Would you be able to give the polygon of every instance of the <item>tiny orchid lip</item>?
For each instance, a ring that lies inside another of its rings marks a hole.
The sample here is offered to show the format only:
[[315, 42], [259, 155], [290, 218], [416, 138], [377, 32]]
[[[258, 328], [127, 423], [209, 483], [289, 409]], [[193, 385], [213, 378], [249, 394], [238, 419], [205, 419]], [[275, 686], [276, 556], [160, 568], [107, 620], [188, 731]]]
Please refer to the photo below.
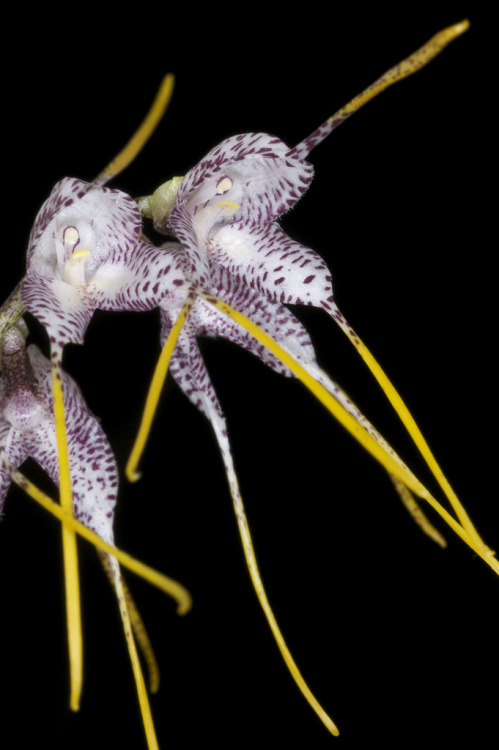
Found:
[[63, 280], [73, 286], [85, 286], [88, 282], [85, 275], [85, 269], [91, 257], [91, 252], [87, 248], [79, 250], [75, 250], [70, 256], [64, 265]]

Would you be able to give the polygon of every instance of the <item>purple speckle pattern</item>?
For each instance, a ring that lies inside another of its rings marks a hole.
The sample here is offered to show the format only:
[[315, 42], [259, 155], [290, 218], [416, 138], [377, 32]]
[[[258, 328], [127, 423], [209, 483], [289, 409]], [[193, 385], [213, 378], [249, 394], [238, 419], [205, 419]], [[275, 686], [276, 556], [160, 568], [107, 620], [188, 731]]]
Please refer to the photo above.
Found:
[[[65, 342], [82, 342], [94, 309], [135, 311], [161, 307], [161, 339], [164, 343], [189, 293], [199, 288], [227, 302], [259, 326], [318, 380], [393, 456], [391, 449], [344, 393], [318, 367], [310, 338], [302, 325], [284, 305], [288, 304], [311, 305], [323, 308], [342, 325], [347, 325], [334, 303], [330, 272], [320, 255], [290, 238], [277, 223], [277, 219], [296, 204], [313, 179], [313, 168], [305, 159], [311, 149], [340, 123], [333, 117], [292, 150], [276, 137], [261, 133], [247, 133], [226, 139], [207, 154], [182, 180], [165, 228], [176, 240], [155, 248], [141, 233], [141, 217], [137, 204], [125, 193], [67, 178], [58, 183], [39, 212], [29, 240], [27, 272], [21, 288], [22, 303], [45, 325], [50, 337], [53, 360], [60, 369]], [[199, 297], [192, 307], [171, 359], [171, 372], [185, 394], [211, 420], [224, 453], [229, 450], [221, 408], [200, 353], [197, 336], [218, 335], [249, 351], [277, 372], [290, 377], [288, 368], [244, 329]], [[112, 518], [112, 511], [96, 507], [114, 497], [117, 484], [115, 462], [99, 425], [89, 415], [76, 385], [64, 374], [64, 386], [76, 516], [90, 524], [95, 517]], [[47, 416], [37, 427], [37, 437], [12, 439], [14, 427], [2, 427], [5, 438], [4, 448], [19, 463], [27, 450], [57, 483], [58, 465], [51, 407], [50, 367], [36, 349], [29, 352], [47, 400]], [[85, 497], [93, 495], [95, 507], [85, 507]], [[10, 404], [21, 396], [9, 394]]]
[[[189, 171], [180, 185], [177, 201], [179, 207], [189, 201], [201, 206], [214, 195], [242, 204], [240, 218], [261, 221], [273, 221], [295, 204], [310, 185], [313, 175], [313, 167], [302, 159], [287, 155], [290, 149], [278, 138], [263, 133], [249, 133], [229, 137], [209, 152], [194, 168]], [[220, 191], [219, 185], [222, 177], [228, 177], [233, 184], [229, 189]], [[169, 221], [175, 226], [175, 208]]]
[[[319, 368], [308, 332], [285, 305], [310, 305], [325, 309], [340, 326], [355, 336], [334, 303], [330, 272], [319, 254], [291, 239], [276, 221], [299, 201], [311, 183], [314, 168], [305, 160], [312, 149], [349, 115], [341, 111], [291, 150], [278, 138], [258, 132], [229, 137], [209, 152], [181, 181], [175, 206], [158, 219], [158, 231], [175, 239], [157, 248], [142, 235], [142, 218], [136, 202], [127, 194], [67, 177], [58, 183], [38, 213], [29, 240], [26, 275], [21, 284], [21, 303], [44, 325], [49, 335], [54, 373], [63, 386], [74, 516], [108, 543], [113, 544], [113, 523], [118, 487], [116, 460], [98, 420], [91, 414], [76, 383], [61, 368], [65, 343], [82, 343], [94, 310], [134, 311], [161, 308], [161, 344], [165, 342], [188, 297], [197, 293], [171, 358], [170, 371], [183, 392], [211, 423], [222, 455], [248, 564], [260, 601], [266, 600], [254, 557], [222, 409], [200, 351], [198, 337], [219, 336], [246, 350], [280, 375], [294, 377], [286, 365], [244, 329], [207, 301], [206, 294], [225, 302], [253, 322], [287, 352], [351, 414], [359, 424], [405, 469], [403, 462], [337, 384]], [[34, 458], [55, 484], [59, 485], [59, 464], [53, 408], [52, 365], [35, 346], [12, 348], [12, 337], [21, 333], [11, 328], [4, 339], [0, 385], [0, 516], [11, 480], [9, 464], [19, 468], [28, 456]], [[113, 579], [121, 611], [126, 622], [125, 594], [116, 557], [102, 556]]]
[[[107, 439], [98, 421], [90, 412], [77, 385], [71, 377], [64, 372], [63, 379], [69, 458], [73, 499], [73, 508], [75, 517], [109, 543], [113, 544], [113, 520], [118, 488], [118, 477], [115, 459]], [[4, 369], [10, 365], [4, 356], [2, 379], [0, 377], [0, 452], [18, 469], [27, 457], [35, 459], [57, 486], [59, 481], [59, 468], [53, 406], [50, 363], [41, 353], [37, 347], [32, 345], [27, 352], [20, 350], [18, 358], [28, 356], [36, 385], [31, 385], [24, 381], [13, 383]], [[0, 511], [11, 482], [10, 476], [2, 464], [0, 468]]]
[[[289, 304], [313, 305], [324, 309], [341, 324], [341, 314], [334, 304], [330, 272], [321, 257], [314, 251], [292, 240], [275, 221], [298, 201], [310, 184], [314, 169], [304, 160], [309, 151], [339, 123], [330, 119], [294, 149], [289, 149], [281, 140], [267, 134], [251, 133], [230, 137], [209, 152], [181, 181], [175, 207], [171, 210], [166, 228], [176, 240], [158, 248], [147, 242], [141, 232], [141, 217], [136, 203], [126, 194], [68, 178], [58, 183], [39, 213], [30, 238], [27, 275], [22, 284], [22, 303], [45, 324], [51, 339], [53, 361], [60, 366], [64, 344], [70, 341], [81, 343], [94, 309], [139, 311], [160, 306], [163, 344], [189, 293], [200, 287], [239, 310], [275, 340], [332, 393], [378, 441], [389, 447], [343, 392], [318, 368], [310, 339], [305, 329], [284, 305]], [[196, 336], [213, 335], [223, 337], [246, 349], [276, 371], [289, 377], [289, 369], [247, 332], [199, 297], [194, 303], [171, 360], [171, 372], [188, 397], [215, 424], [223, 415], [198, 347]], [[80, 267], [78, 249], [86, 252], [84, 266]], [[87, 456], [86, 471], [96, 463]]]
[[[325, 263], [317, 253], [293, 240], [275, 223], [260, 224], [241, 222], [223, 227], [209, 240], [209, 252], [216, 261], [233, 275], [242, 279], [244, 283], [275, 301], [290, 304], [302, 304], [328, 308], [332, 296], [331, 275]], [[252, 248], [245, 258], [245, 248]]]
[[[158, 248], [146, 242], [141, 241], [121, 254], [120, 258], [101, 271], [100, 278], [88, 285], [96, 308], [111, 311], [137, 311], [153, 309], [158, 306], [163, 298], [185, 299], [189, 284], [186, 280], [185, 268], [187, 259], [179, 243], [168, 243], [166, 247]], [[102, 283], [105, 272], [109, 283]], [[116, 284], [112, 283], [115, 278]]]
[[33, 314], [45, 327], [52, 341], [56, 342], [61, 347], [68, 343], [82, 344], [86, 330], [93, 314], [95, 307], [85, 293], [60, 279], [35, 273], [28, 273], [22, 283], [21, 289], [22, 301], [27, 310]]
[[[141, 239], [141, 215], [136, 202], [124, 193], [106, 188], [95, 189], [81, 180], [66, 178], [57, 184], [49, 198], [40, 210], [31, 234], [28, 252], [27, 272], [21, 287], [22, 304], [46, 327], [52, 342], [62, 349], [65, 343], [83, 343], [85, 332], [95, 309], [136, 311], [155, 308], [163, 296], [174, 292], [178, 297], [185, 282], [185, 253], [181, 252], [178, 243], [170, 243], [166, 249], [157, 248]], [[71, 277], [73, 254], [81, 250], [89, 251], [88, 260], [77, 282]], [[68, 227], [77, 238], [69, 247], [64, 241]]]
[[136, 244], [141, 228], [141, 214], [136, 202], [127, 194], [117, 190], [105, 188], [93, 189], [90, 184], [76, 178], [65, 178], [56, 184], [49, 197], [42, 206], [35, 220], [30, 236], [27, 254], [27, 272], [35, 269], [48, 274], [61, 272], [60, 261], [55, 251], [54, 242], [58, 234], [64, 227], [73, 226], [80, 229], [80, 235], [84, 234], [82, 230], [88, 227], [89, 233], [87, 237], [94, 240], [93, 247], [88, 247], [95, 256], [95, 265], [112, 260], [117, 260], [128, 244]]
[[169, 230], [183, 245], [192, 265], [189, 275], [190, 280], [205, 288], [209, 288], [211, 275], [209, 264], [212, 260], [249, 286], [274, 301], [291, 304], [315, 305], [331, 312], [333, 296], [330, 271], [318, 253], [290, 239], [276, 222], [280, 215], [292, 208], [307, 189], [313, 176], [313, 168], [297, 153], [292, 153], [282, 141], [269, 135], [249, 133], [228, 138], [211, 151], [186, 176], [180, 185], [176, 205], [170, 213]]
[[312, 150], [328, 136], [356, 110], [339, 113], [330, 118], [323, 123], [306, 138], [296, 146], [288, 151], [287, 156], [291, 158], [306, 159]]
[[[295, 377], [289, 369], [263, 345], [231, 319], [199, 297], [195, 302], [180, 335], [170, 363], [170, 372], [181, 389], [191, 401], [211, 422], [216, 432], [223, 425], [224, 434], [226, 430], [223, 413], [197, 343], [197, 336], [219, 336], [245, 349], [281, 375]], [[356, 420], [402, 467], [407, 468], [398, 456], [342, 389], [321, 370], [317, 363], [312, 343], [306, 329], [284, 305], [270, 300], [247, 287], [239, 280], [213, 264], [211, 293], [225, 301], [255, 323], [285, 350], [341, 404]], [[161, 341], [163, 345], [180, 312], [180, 309], [161, 309]]]
[[[197, 343], [197, 337], [215, 335], [230, 341], [250, 352], [275, 371], [286, 376], [292, 375], [288, 368], [267, 349], [236, 323], [199, 297], [195, 302], [181, 333], [170, 363], [170, 371], [180, 387], [195, 405], [209, 418], [213, 409], [221, 416], [221, 410]], [[303, 325], [282, 305], [266, 299], [223, 270], [213, 265], [212, 293], [217, 296], [221, 295], [228, 304], [236, 308], [253, 321], [304, 365], [315, 361], [314, 351], [309, 337]], [[163, 345], [178, 316], [180, 309], [161, 309], [161, 342]]]

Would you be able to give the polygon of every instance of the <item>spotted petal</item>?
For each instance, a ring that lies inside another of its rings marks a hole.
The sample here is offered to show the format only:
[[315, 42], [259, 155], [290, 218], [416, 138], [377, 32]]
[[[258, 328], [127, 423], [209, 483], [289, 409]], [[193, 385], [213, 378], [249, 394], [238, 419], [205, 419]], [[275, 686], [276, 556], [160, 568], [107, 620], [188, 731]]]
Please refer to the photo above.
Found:
[[61, 280], [47, 276], [40, 276], [35, 273], [28, 273], [21, 284], [21, 298], [23, 306], [36, 317], [45, 327], [53, 343], [57, 342], [60, 349], [67, 343], [73, 343], [82, 344], [86, 330], [93, 314], [95, 307], [91, 300], [83, 291]]
[[325, 262], [316, 252], [293, 240], [275, 223], [238, 222], [230, 225], [222, 226], [209, 240], [208, 252], [220, 265], [249, 286], [264, 294], [273, 300], [288, 304], [306, 304], [330, 309], [333, 298], [330, 272]]
[[[280, 343], [300, 362], [315, 362], [315, 355], [310, 338], [305, 328], [287, 308], [262, 297], [258, 292], [246, 286], [237, 278], [228, 273], [216, 264], [211, 265], [211, 291], [258, 324], [267, 334]], [[289, 369], [265, 347], [234, 321], [221, 313], [202, 299], [198, 297], [184, 327], [195, 335], [217, 335], [249, 351], [274, 370], [285, 376], [291, 376]], [[163, 340], [179, 312], [168, 313], [162, 310], [162, 321], [164, 325], [162, 332]]]
[[[118, 482], [115, 459], [101, 426], [89, 410], [78, 387], [69, 375], [64, 373], [64, 388], [66, 404], [68, 444], [73, 494], [74, 516], [108, 542], [113, 543], [112, 527]], [[11, 463], [17, 468], [29, 456], [35, 459], [58, 486], [59, 480], [59, 464], [53, 412], [50, 362], [43, 356], [37, 347], [32, 345], [28, 350], [29, 359], [37, 384], [36, 390], [37, 396], [28, 400], [25, 395], [26, 389], [21, 385], [8, 395], [1, 379], [2, 409], [0, 443]]]
[[182, 245], [184, 257], [182, 261], [184, 270], [186, 277], [196, 284], [205, 285], [209, 284], [210, 272], [209, 260], [206, 255], [205, 248], [199, 245], [198, 238], [191, 215], [185, 206], [180, 205], [175, 208], [175, 235]]
[[146, 242], [140, 242], [132, 247], [127, 247], [118, 258], [102, 264], [87, 288], [87, 292], [96, 308], [111, 311], [137, 311], [154, 309], [165, 297], [169, 305], [181, 305], [184, 301], [189, 284], [186, 277], [186, 264], [188, 260], [182, 247], [177, 243], [169, 243], [160, 249]]

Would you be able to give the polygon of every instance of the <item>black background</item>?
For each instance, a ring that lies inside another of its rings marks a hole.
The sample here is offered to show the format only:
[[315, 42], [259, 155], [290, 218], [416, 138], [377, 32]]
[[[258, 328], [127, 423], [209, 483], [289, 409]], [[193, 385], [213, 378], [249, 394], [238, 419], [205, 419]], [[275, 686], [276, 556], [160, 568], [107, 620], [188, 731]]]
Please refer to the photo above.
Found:
[[[401, 748], [409, 742], [493, 744], [497, 703], [489, 678], [497, 671], [497, 578], [448, 530], [449, 549], [441, 551], [418, 530], [399, 503], [385, 475], [299, 384], [278, 377], [249, 355], [214, 340], [202, 347], [228, 422], [233, 451], [264, 581], [287, 642], [312, 690], [340, 727], [341, 738], [332, 739], [301, 697], [284, 667], [248, 579], [222, 466], [209, 426], [169, 380], [142, 467], [143, 481], [131, 487], [123, 480], [115, 524], [118, 545], [189, 586], [195, 606], [185, 618], [177, 618], [172, 601], [131, 575], [127, 577], [149, 629], [162, 671], [162, 688], [152, 703], [161, 748], [193, 747], [208, 739], [221, 749], [272, 742], [318, 748], [366, 748], [380, 737], [385, 748]], [[311, 155], [317, 177], [308, 193], [282, 223], [292, 236], [323, 254], [332, 270], [337, 303], [397, 385], [486, 542], [498, 546], [494, 439], [489, 435], [495, 382], [491, 350], [495, 286], [490, 265], [489, 208], [483, 182], [490, 167], [490, 134], [487, 122], [485, 32], [478, 13], [471, 30], [421, 73], [389, 90], [353, 117]], [[233, 133], [265, 130], [294, 145], [385, 70], [441, 29], [470, 12], [457, 2], [452, 12], [399, 9], [398, 14], [333, 12], [332, 20], [256, 8], [213, 7], [208, 14], [169, 8], [143, 15], [131, 31], [68, 19], [64, 35], [40, 33], [37, 44], [10, 55], [4, 90], [4, 219], [2, 293], [5, 298], [23, 272], [29, 227], [55, 181], [67, 175], [91, 180], [127, 140], [147, 110], [163, 73], [176, 72], [176, 91], [168, 113], [143, 153], [113, 184], [135, 196], [147, 193], [172, 175], [183, 174], [215, 144]], [[68, 685], [59, 525], [18, 491], [11, 490], [0, 530], [2, 747], [33, 747], [39, 740], [53, 748], [144, 748], [140, 714], [116, 605], [93, 551], [85, 542], [80, 545], [85, 644], [85, 687], [79, 716], [67, 710]], [[158, 319], [155, 314], [95, 314], [83, 347], [67, 347], [65, 363], [103, 424], [123, 468], [134, 435], [158, 349]], [[432, 490], [435, 484], [358, 357], [324, 313], [297, 308], [315, 343], [321, 366], [341, 384]], [[31, 322], [34, 338], [44, 346], [43, 334]], [[30, 47], [30, 67], [22, 67]]]

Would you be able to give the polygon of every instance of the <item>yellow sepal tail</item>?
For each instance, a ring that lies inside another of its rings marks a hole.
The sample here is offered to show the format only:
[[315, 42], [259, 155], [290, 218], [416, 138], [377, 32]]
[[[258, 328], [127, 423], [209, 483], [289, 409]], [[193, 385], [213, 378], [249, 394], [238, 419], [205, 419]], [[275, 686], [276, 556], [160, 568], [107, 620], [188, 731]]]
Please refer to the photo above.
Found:
[[184, 615], [192, 608], [192, 598], [189, 592], [183, 585], [148, 566], [122, 550], [106, 542], [98, 535], [65, 511], [55, 502], [4, 458], [4, 464], [13, 481], [33, 499], [59, 520], [64, 526], [70, 529], [91, 543], [98, 549], [116, 558], [122, 565], [172, 597], [177, 602], [177, 614]]
[[432, 495], [410, 471], [403, 466], [380, 445], [370, 433], [366, 431], [346, 409], [286, 351], [252, 321], [220, 299], [199, 288], [195, 292], [216, 308], [239, 324], [268, 349], [296, 375], [299, 379], [328, 410], [373, 457], [391, 474], [415, 494], [428, 502], [459, 537], [499, 575], [499, 562], [481, 540], [479, 545], [468, 533]]
[[193, 296], [189, 295], [164, 345], [156, 366], [149, 389], [138, 433], [136, 438], [125, 469], [126, 478], [131, 482], [139, 481], [141, 475], [137, 468], [146, 444], [168, 369], [170, 360], [181, 332], [195, 299]]
[[167, 108], [173, 93], [174, 85], [174, 78], [173, 74], [167, 74], [163, 79], [149, 111], [140, 126], [126, 145], [122, 150], [99, 175], [91, 184], [95, 187], [101, 186], [122, 171], [133, 161], [152, 135], [164, 114]]
[[[83, 643], [81, 617], [80, 592], [76, 536], [75, 531], [63, 525], [62, 534], [65, 589], [70, 672], [70, 706], [73, 711], [79, 711], [83, 677]], [[52, 383], [54, 403], [54, 412], [59, 468], [60, 505], [63, 510], [69, 515], [73, 516], [73, 507], [70, 470], [67, 440], [64, 401], [62, 381], [62, 371], [59, 365], [52, 363]]]

